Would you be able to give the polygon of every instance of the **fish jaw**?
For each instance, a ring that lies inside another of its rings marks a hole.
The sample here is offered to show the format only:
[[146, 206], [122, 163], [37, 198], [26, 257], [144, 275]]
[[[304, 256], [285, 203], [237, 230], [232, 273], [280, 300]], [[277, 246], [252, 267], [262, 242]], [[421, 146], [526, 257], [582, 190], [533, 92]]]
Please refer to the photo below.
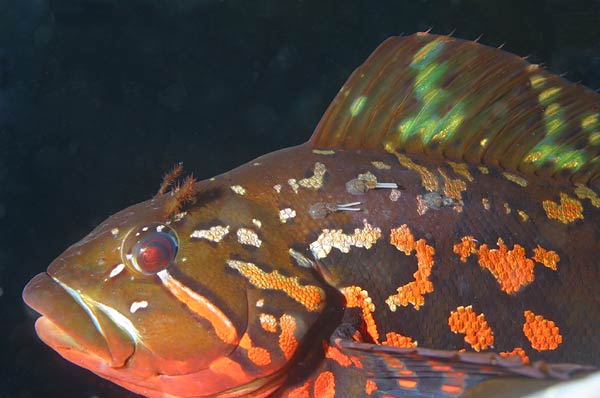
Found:
[[122, 367], [135, 351], [135, 343], [125, 331], [97, 309], [87, 303], [78, 292], [61, 283], [45, 273], [40, 273], [27, 284], [23, 292], [23, 298], [27, 305], [43, 315], [36, 322], [36, 332], [41, 339], [65, 358], [81, 366], [86, 367], [90, 357], [106, 366], [115, 368]]

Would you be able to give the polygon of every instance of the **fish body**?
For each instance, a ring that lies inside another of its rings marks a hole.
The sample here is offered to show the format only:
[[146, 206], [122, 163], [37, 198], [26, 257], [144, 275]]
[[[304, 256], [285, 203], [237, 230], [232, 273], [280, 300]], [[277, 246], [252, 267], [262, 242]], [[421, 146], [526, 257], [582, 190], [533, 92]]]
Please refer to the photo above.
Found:
[[[307, 144], [271, 153], [211, 180], [176, 183], [180, 168], [169, 174], [156, 197], [115, 214], [60, 256], [25, 288], [24, 301], [44, 315], [36, 322], [38, 336], [68, 360], [147, 397], [286, 397], [290, 398], [467, 396], [475, 388], [482, 397], [499, 390], [492, 381], [537, 378], [560, 378], [599, 365], [600, 275], [596, 254], [600, 248], [600, 163], [600, 109], [598, 96], [497, 49], [443, 36], [419, 34], [387, 41], [348, 79]], [[530, 391], [515, 383], [514, 396]]]

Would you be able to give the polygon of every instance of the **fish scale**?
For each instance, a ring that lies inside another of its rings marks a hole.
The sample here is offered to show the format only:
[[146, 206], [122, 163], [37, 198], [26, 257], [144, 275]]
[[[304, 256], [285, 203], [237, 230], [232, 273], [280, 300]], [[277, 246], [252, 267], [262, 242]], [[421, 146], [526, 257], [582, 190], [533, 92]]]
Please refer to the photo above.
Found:
[[67, 359], [133, 391], [151, 398], [234, 397], [326, 398], [357, 397], [426, 397], [491, 396], [506, 390], [518, 397], [599, 365], [600, 342], [594, 330], [600, 322], [597, 255], [600, 236], [598, 184], [600, 180], [600, 107], [597, 95], [500, 50], [449, 37], [422, 33], [387, 40], [355, 71], [336, 96], [308, 143], [265, 155], [228, 173], [197, 183], [191, 176], [180, 182], [181, 165], [166, 176], [156, 196], [113, 215], [26, 285], [23, 299], [43, 316], [35, 323], [39, 337]]

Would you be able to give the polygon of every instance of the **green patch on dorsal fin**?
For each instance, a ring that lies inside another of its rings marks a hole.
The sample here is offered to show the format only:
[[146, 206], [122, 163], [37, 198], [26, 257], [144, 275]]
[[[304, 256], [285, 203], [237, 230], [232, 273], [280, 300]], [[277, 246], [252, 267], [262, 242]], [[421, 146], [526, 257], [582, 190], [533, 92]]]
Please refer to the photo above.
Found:
[[600, 185], [600, 95], [582, 86], [571, 83], [512, 54], [474, 42], [423, 33], [419, 33], [406, 37], [392, 37], [379, 46], [369, 58], [348, 79], [322, 118], [310, 141], [311, 146], [319, 148], [384, 148], [389, 151], [398, 151], [499, 166], [505, 169], [547, 176], [566, 177], [574, 182]]

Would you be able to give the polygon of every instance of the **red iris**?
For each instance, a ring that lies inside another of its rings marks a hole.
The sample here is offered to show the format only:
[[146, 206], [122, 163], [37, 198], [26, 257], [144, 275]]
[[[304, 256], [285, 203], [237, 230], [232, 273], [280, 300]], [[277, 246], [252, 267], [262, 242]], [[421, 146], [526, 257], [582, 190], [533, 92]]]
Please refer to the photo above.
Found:
[[167, 268], [176, 257], [178, 246], [176, 241], [173, 235], [169, 233], [154, 231], [145, 235], [138, 241], [133, 250], [133, 260], [138, 269], [143, 273], [154, 274]]

